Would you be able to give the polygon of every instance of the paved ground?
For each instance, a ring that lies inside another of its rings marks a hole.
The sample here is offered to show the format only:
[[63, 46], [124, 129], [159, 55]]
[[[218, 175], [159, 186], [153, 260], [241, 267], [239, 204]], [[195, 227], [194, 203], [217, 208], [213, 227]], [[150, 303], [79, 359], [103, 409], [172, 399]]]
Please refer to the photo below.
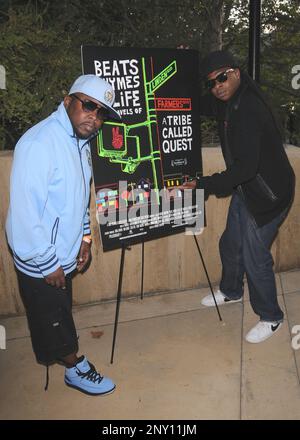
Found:
[[[81, 352], [86, 354], [102, 373], [113, 378], [117, 385], [116, 391], [107, 397], [89, 397], [65, 386], [63, 380], [63, 368], [57, 365], [50, 368], [49, 390], [44, 392], [45, 368], [36, 364], [32, 352], [25, 317], [1, 319], [0, 324], [5, 326], [8, 340], [6, 350], [0, 350], [0, 419], [59, 419], [142, 420], [261, 419], [300, 419], [300, 350], [292, 349], [291, 340], [293, 336], [300, 347], [300, 336], [291, 334], [293, 326], [300, 325], [300, 270], [277, 274], [277, 281], [280, 303], [285, 311], [285, 321], [281, 330], [270, 339], [258, 345], [244, 342], [244, 334], [258, 321], [249, 304], [247, 291], [243, 303], [227, 305], [220, 309], [224, 321], [219, 322], [216, 310], [203, 308], [199, 300], [208, 292], [208, 288], [173, 293], [123, 301], [121, 305], [120, 317], [114, 363], [110, 365], [110, 359], [115, 303], [110, 303], [74, 308], [74, 314], [80, 337]], [[91, 332], [104, 332], [100, 338], [95, 338]]]

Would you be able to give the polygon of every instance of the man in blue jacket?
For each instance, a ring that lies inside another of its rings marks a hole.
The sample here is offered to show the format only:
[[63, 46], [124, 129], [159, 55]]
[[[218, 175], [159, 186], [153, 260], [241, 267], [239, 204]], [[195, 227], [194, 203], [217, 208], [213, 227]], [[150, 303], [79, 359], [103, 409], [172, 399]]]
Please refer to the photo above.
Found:
[[[256, 83], [244, 72], [240, 70], [237, 63], [231, 54], [225, 51], [216, 51], [209, 54], [203, 62], [202, 68], [209, 94], [201, 98], [200, 104], [201, 114], [217, 118], [222, 150], [226, 166], [224, 171], [208, 176], [204, 176], [195, 181], [187, 183], [183, 188], [203, 188], [206, 197], [213, 193], [219, 197], [232, 194], [225, 231], [222, 235], [219, 245], [222, 264], [222, 276], [219, 289], [214, 296], [219, 305], [228, 304], [241, 301], [244, 291], [244, 275], [247, 275], [250, 302], [254, 312], [259, 316], [260, 320], [246, 335], [246, 340], [251, 343], [259, 343], [267, 339], [280, 329], [283, 319], [283, 313], [278, 303], [272, 256], [270, 248], [281, 224], [286, 216], [293, 199], [295, 180], [294, 172], [288, 160], [273, 113]], [[202, 304], [208, 307], [216, 305], [211, 294], [202, 299]]]
[[65, 384], [90, 395], [108, 394], [115, 389], [114, 383], [109, 379], [100, 375], [92, 364], [83, 356], [78, 357], [78, 339], [72, 315], [72, 275], [76, 269], [80, 272], [85, 269], [90, 259], [91, 243], [89, 220], [89, 208], [91, 171], [90, 148], [90, 141], [97, 133], [106, 119], [120, 119], [118, 114], [113, 108], [114, 92], [110, 84], [95, 75], [81, 75], [73, 84], [68, 94], [55, 112], [26, 132], [16, 145], [11, 176], [10, 205], [6, 225], [7, 238], [12, 251], [18, 277], [20, 292], [26, 311], [33, 348], [38, 362], [48, 365], [58, 361], [65, 365]]

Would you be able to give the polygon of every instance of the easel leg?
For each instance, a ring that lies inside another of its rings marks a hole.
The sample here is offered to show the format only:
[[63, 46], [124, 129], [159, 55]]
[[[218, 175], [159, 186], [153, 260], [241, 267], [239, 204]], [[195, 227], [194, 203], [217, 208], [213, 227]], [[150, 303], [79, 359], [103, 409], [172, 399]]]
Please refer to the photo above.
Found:
[[216, 302], [215, 296], [213, 290], [208, 273], [206, 267], [202, 254], [200, 248], [199, 244], [196, 238], [196, 235], [194, 235], [194, 239], [201, 259], [204, 270], [207, 278], [210, 289], [214, 300], [217, 311], [219, 318], [220, 321], [222, 321], [222, 318], [220, 314], [218, 306]]
[[144, 241], [142, 241], [142, 259], [141, 276], [141, 301], [143, 298], [144, 290], [143, 292], [144, 286]]
[[120, 264], [119, 277], [116, 308], [115, 317], [114, 327], [113, 340], [112, 346], [111, 359], [110, 363], [112, 364], [113, 363], [114, 353], [116, 338], [118, 323], [120, 305], [121, 297], [122, 282], [123, 276], [124, 261], [125, 253], [125, 246], [123, 245], [122, 247]]

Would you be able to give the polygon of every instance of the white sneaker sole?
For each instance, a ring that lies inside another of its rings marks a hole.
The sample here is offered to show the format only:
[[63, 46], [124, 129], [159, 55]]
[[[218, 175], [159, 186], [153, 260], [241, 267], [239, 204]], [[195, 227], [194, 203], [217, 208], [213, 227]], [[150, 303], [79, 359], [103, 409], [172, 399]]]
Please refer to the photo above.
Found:
[[96, 393], [92, 393], [85, 390], [81, 388], [74, 385], [72, 385], [66, 381], [65, 380], [65, 384], [69, 387], [77, 390], [85, 394], [92, 396], [105, 396], [111, 394], [115, 391], [116, 387], [116, 386], [112, 389], [107, 391], [107, 392]]

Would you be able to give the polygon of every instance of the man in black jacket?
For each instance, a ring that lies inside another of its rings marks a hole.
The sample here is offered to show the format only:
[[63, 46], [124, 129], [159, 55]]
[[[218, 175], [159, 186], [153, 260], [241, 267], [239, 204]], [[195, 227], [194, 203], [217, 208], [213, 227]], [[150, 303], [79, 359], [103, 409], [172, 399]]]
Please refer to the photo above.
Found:
[[[220, 196], [232, 195], [226, 227], [219, 244], [222, 267], [222, 276], [219, 289], [215, 295], [218, 305], [242, 301], [244, 273], [247, 277], [250, 300], [254, 312], [260, 317], [260, 321], [245, 335], [248, 342], [257, 343], [265, 340], [274, 334], [281, 326], [283, 319], [283, 313], [278, 304], [272, 256], [270, 248], [280, 225], [286, 216], [293, 199], [295, 177], [282, 143], [281, 137], [272, 112], [255, 82], [238, 68], [238, 65], [230, 53], [223, 51], [217, 51], [209, 54], [203, 62], [203, 71], [210, 94], [202, 98], [200, 105], [202, 114], [215, 117], [218, 122], [222, 150], [227, 170], [185, 184], [186, 188], [203, 188], [206, 199], [211, 193]], [[201, 301], [204, 306], [214, 306], [213, 295], [208, 295]]]

